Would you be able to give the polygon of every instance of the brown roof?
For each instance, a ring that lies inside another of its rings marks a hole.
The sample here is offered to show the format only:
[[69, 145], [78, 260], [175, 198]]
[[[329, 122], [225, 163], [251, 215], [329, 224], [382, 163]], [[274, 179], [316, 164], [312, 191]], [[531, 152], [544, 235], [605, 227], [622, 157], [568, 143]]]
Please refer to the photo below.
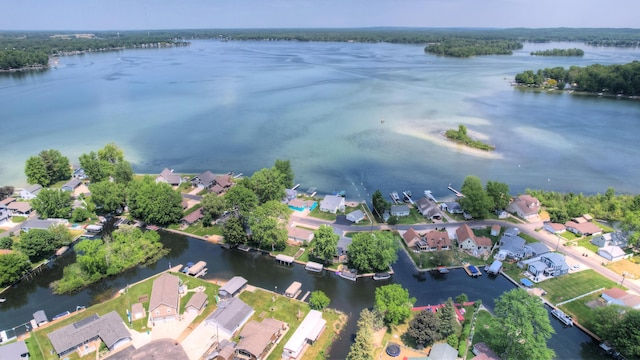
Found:
[[200, 208], [195, 211], [184, 217], [183, 217], [182, 221], [187, 223], [188, 224], [192, 224], [200, 220], [204, 217], [202, 208]]
[[298, 239], [308, 240], [310, 241], [312, 240], [314, 236], [314, 232], [310, 230], [302, 228], [288, 226], [287, 229], [288, 237]]
[[566, 228], [565, 225], [557, 223], [550, 223], [547, 225], [553, 229], [553, 230], [557, 231], [561, 231], [565, 229]]
[[525, 194], [517, 197], [513, 200], [514, 205], [518, 207], [522, 212], [524, 214], [537, 214], [540, 209], [540, 203], [538, 199], [529, 195]]
[[498, 233], [501, 229], [501, 226], [496, 224], [497, 225], [493, 225], [491, 228], [491, 231], [498, 231]]
[[205, 305], [208, 299], [207, 294], [203, 292], [197, 292], [193, 294], [193, 295], [187, 303], [185, 307], [186, 308], [193, 307], [199, 310], [202, 309]]
[[426, 233], [425, 236], [425, 240], [427, 243], [429, 248], [437, 248], [437, 250], [441, 250], [443, 247], [447, 247], [451, 246], [451, 242], [446, 231], [439, 231], [433, 230]]
[[306, 201], [300, 198], [295, 198], [291, 200], [290, 200], [288, 204], [290, 206], [301, 208], [306, 206]]
[[10, 197], [0, 201], [0, 204], [5, 205], [7, 205], [15, 201], [16, 201], [16, 199], [12, 197]]
[[179, 278], [168, 273], [164, 273], [153, 281], [151, 296], [149, 306], [149, 312], [151, 312], [161, 305], [165, 305], [176, 309], [178, 308], [179, 288]]
[[458, 241], [464, 241], [470, 238], [475, 241], [474, 237], [475, 237], [472, 229], [466, 224], [461, 225], [456, 231], [456, 236]]
[[227, 174], [228, 175], [222, 175], [216, 176], [215, 180], [216, 184], [217, 184], [224, 188], [230, 187], [233, 183], [231, 179], [231, 176]]
[[421, 239], [420, 235], [412, 228], [411, 228], [405, 232], [402, 236], [406, 244], [410, 247], [414, 246], [416, 241], [420, 241]]
[[212, 192], [218, 194], [222, 193], [224, 190], [225, 189], [221, 186], [217, 184], [215, 184], [211, 189]]
[[24, 213], [28, 212], [32, 210], [32, 206], [27, 202], [19, 202], [15, 201], [17, 202], [13, 202], [8, 205], [7, 206], [8, 209], [12, 210], [16, 210], [22, 213]]
[[285, 325], [280, 321], [270, 318], [263, 320], [261, 323], [254, 320], [246, 324], [240, 333], [240, 340], [235, 348], [239, 350], [244, 350], [258, 358], [265, 350], [271, 342], [271, 338]]
[[594, 224], [590, 222], [578, 223], [571, 221], [570, 221], [565, 224], [567, 228], [571, 227], [578, 230], [579, 231], [583, 234], [593, 234], [597, 233], [602, 232], [602, 231], [599, 227]]
[[492, 240], [486, 237], [480, 236], [476, 237], [475, 238], [475, 242], [477, 246], [487, 247], [491, 247], [492, 245]]
[[604, 291], [603, 290], [603, 294], [605, 294], [612, 298], [617, 299], [625, 296], [629, 294], [623, 290], [619, 288], [612, 288]]

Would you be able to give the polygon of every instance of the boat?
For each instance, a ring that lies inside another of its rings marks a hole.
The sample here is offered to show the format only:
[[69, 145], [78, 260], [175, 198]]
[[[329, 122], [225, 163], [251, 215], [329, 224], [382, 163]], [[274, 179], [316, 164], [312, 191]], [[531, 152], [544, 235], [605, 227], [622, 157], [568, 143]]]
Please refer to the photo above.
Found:
[[339, 273], [338, 271], [338, 276], [345, 279], [350, 280], [355, 282], [357, 279], [357, 275], [355, 271], [340, 271]]
[[446, 274], [450, 272], [450, 271], [447, 267], [443, 266], [438, 266], [437, 269], [440, 274]]
[[58, 314], [55, 316], [54, 316], [52, 320], [56, 320], [66, 316], [70, 314], [70, 311], [65, 311], [65, 312]]
[[182, 273], [187, 274], [189, 270], [194, 264], [193, 262], [188, 262], [184, 268], [182, 269]]
[[412, 197], [412, 195], [411, 191], [407, 190], [402, 192], [403, 196], [403, 198], [404, 202], [414, 204], [414, 202], [411, 197]]
[[242, 251], [249, 252], [251, 249], [251, 247], [247, 245], [243, 244], [239, 245], [238, 244], [237, 249], [238, 249]]
[[373, 280], [386, 280], [390, 278], [391, 276], [392, 275], [388, 272], [381, 272], [379, 273], [375, 273], [373, 277]]
[[400, 200], [398, 193], [394, 191], [395, 192], [391, 192], [390, 195], [393, 202], [397, 204], [398, 202], [399, 204]]
[[561, 309], [556, 308], [552, 310], [551, 309], [551, 314], [563, 323], [564, 325], [569, 326], [574, 326], [573, 321], [571, 317], [560, 310]]
[[0, 303], [2, 303], [6, 302], [6, 298], [0, 298]]
[[340, 190], [342, 191], [334, 191], [333, 195], [341, 197], [345, 197], [346, 195], [346, 191], [344, 190]]

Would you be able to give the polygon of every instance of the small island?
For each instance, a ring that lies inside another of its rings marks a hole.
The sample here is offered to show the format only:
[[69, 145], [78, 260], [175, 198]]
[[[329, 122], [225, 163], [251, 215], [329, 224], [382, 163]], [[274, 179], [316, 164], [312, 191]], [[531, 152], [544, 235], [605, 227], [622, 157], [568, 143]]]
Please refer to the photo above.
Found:
[[533, 56], [580, 56], [578, 57], [584, 56], [584, 50], [577, 48], [565, 49], [561, 49], [555, 48], [553, 49], [542, 50], [531, 52], [530, 55]]
[[491, 151], [495, 150], [495, 147], [477, 140], [475, 140], [468, 136], [466, 126], [462, 125], [459, 125], [458, 130], [450, 129], [445, 132], [445, 136], [449, 139], [454, 141], [457, 143], [465, 145], [470, 147], [475, 148], [486, 151]]

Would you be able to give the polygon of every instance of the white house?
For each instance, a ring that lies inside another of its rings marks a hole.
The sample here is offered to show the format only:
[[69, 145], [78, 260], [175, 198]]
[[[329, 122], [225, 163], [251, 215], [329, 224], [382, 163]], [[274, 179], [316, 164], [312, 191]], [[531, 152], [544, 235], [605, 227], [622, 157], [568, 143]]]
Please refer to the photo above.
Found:
[[616, 232], [614, 233], [607, 233], [595, 236], [591, 239], [591, 243], [601, 248], [607, 246], [618, 246], [624, 248], [628, 246], [628, 242], [626, 237], [620, 232]]
[[345, 207], [345, 201], [344, 197], [333, 195], [326, 195], [320, 204], [320, 211], [324, 212], [335, 213], [339, 211], [344, 211]]
[[21, 190], [20, 193], [20, 197], [25, 200], [30, 200], [34, 199], [42, 188], [42, 186], [38, 184], [35, 184]]
[[390, 209], [390, 212], [391, 216], [402, 217], [411, 215], [410, 214], [410, 210], [408, 206], [409, 205], [392, 205]]
[[606, 259], [610, 261], [615, 261], [619, 260], [624, 259], [626, 255], [624, 251], [618, 246], [612, 245], [608, 245], [610, 246], [605, 246], [599, 249], [598, 251], [598, 255], [599, 255]]
[[527, 220], [533, 218], [537, 216], [540, 209], [540, 203], [538, 199], [529, 195], [526, 194], [515, 197], [509, 205], [509, 211], [515, 213], [520, 217]]
[[346, 219], [354, 223], [356, 223], [364, 219], [365, 217], [365, 215], [360, 209], [353, 211], [346, 215]]
[[322, 317], [322, 312], [315, 310], [310, 310], [310, 311], [285, 345], [282, 356], [282, 360], [296, 359], [300, 358], [307, 344], [313, 344], [319, 337], [326, 326], [326, 321]]
[[165, 168], [155, 179], [156, 183], [162, 182], [167, 183], [173, 186], [179, 186], [183, 181], [182, 177], [178, 174], [174, 174], [173, 170], [168, 168]]
[[544, 229], [548, 232], [552, 234], [560, 234], [566, 231], [566, 227], [562, 224], [549, 222], [545, 222], [543, 226]]

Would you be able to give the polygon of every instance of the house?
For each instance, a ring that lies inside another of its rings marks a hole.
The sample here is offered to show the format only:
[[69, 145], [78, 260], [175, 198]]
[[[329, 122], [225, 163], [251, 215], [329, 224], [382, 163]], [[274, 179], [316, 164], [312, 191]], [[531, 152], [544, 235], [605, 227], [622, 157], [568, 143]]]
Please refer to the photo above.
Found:
[[532, 257], [539, 256], [546, 253], [550, 252], [549, 248], [544, 244], [540, 242], [535, 242], [531, 243], [525, 244], [524, 248], [525, 252], [525, 257]]
[[168, 273], [164, 273], [153, 281], [151, 295], [149, 305], [149, 310], [150, 320], [154, 323], [178, 320], [179, 302], [179, 291], [180, 281], [178, 277]]
[[131, 307], [131, 315], [132, 321], [145, 318], [146, 316], [146, 312], [144, 307], [142, 303], [134, 303]]
[[192, 296], [187, 303], [185, 307], [185, 312], [195, 314], [197, 315], [201, 313], [208, 304], [208, 298], [206, 292], [195, 292]]
[[131, 341], [131, 336], [122, 319], [116, 311], [112, 311], [102, 316], [95, 314], [51, 332], [47, 335], [57, 355], [61, 357], [76, 350], [83, 356], [99, 349], [101, 342], [110, 350], [114, 350], [123, 346]]
[[313, 231], [307, 229], [289, 226], [287, 228], [288, 240], [296, 244], [302, 244], [306, 241], [307, 242], [311, 242], [314, 238], [315, 235]]
[[236, 343], [223, 338], [218, 344], [215, 351], [205, 359], [210, 360], [235, 360], [235, 351]]
[[429, 359], [434, 360], [457, 360], [458, 351], [446, 343], [435, 343], [432, 347], [429, 353]]
[[203, 212], [203, 208], [200, 208], [185, 216], [181, 219], [181, 223], [186, 226], [189, 226], [203, 219], [204, 215]]
[[165, 168], [155, 179], [156, 183], [162, 182], [167, 183], [172, 186], [179, 186], [183, 181], [182, 177], [179, 175], [174, 173], [172, 169]]
[[461, 206], [458, 202], [445, 202], [440, 204], [441, 211], [442, 210], [449, 212], [447, 213], [454, 214], [461, 214], [464, 212]]
[[296, 198], [289, 201], [288, 206], [291, 209], [297, 211], [302, 212], [307, 210], [312, 211], [316, 208], [318, 204], [315, 201], [311, 200], [304, 200], [300, 198]]
[[428, 245], [416, 231], [412, 228], [411, 228], [402, 234], [402, 238], [409, 249], [414, 249], [418, 251], [428, 251]]
[[501, 226], [496, 224], [496, 225], [491, 226], [490, 233], [491, 236], [499, 236], [501, 230]]
[[336, 247], [337, 251], [337, 255], [335, 259], [336, 262], [338, 262], [342, 263], [347, 262], [348, 250], [349, 245], [352, 243], [352, 238], [346, 237], [341, 236], [339, 239]]
[[220, 337], [232, 337], [235, 332], [253, 315], [254, 309], [238, 298], [234, 298], [226, 299], [221, 301], [217, 304], [217, 308], [210, 316], [205, 319], [205, 325], [217, 330], [224, 335]]
[[16, 201], [16, 198], [10, 197], [0, 200], [0, 206], [3, 205], [7, 206], [8, 205], [11, 203]]
[[0, 223], [7, 220], [11, 217], [11, 214], [7, 206], [3, 204], [0, 204]]
[[246, 324], [239, 334], [240, 340], [236, 346], [236, 354], [238, 358], [252, 360], [261, 360], [266, 358], [272, 346], [278, 343], [282, 335], [282, 331], [287, 326], [282, 322], [272, 318], [268, 318], [260, 322], [254, 320]]
[[216, 184], [224, 190], [226, 190], [230, 188], [233, 184], [232, 176], [229, 174], [223, 174], [225, 175], [220, 175], [216, 176], [215, 180]]
[[426, 196], [417, 200], [415, 204], [418, 211], [423, 217], [428, 218], [432, 220], [441, 220], [441, 214], [435, 202], [431, 201]]
[[597, 253], [604, 258], [610, 261], [615, 261], [623, 259], [628, 255], [618, 246], [614, 245], [608, 245], [610, 246], [605, 246], [599, 249]]
[[630, 307], [636, 309], [640, 309], [640, 296], [630, 294], [623, 290], [619, 288], [613, 288], [604, 290], [601, 296], [608, 304], [613, 304]]
[[297, 191], [293, 189], [287, 189], [289, 188], [285, 189], [285, 197], [283, 200], [284, 203], [287, 203], [292, 200], [296, 198], [297, 198]]
[[0, 346], [0, 359], [5, 360], [22, 360], [29, 359], [30, 354], [24, 341], [17, 341], [12, 343]]
[[358, 209], [358, 210], [353, 211], [346, 215], [346, 219], [352, 222], [352, 223], [356, 223], [360, 221], [365, 219], [365, 215], [363, 211]]
[[240, 293], [246, 286], [249, 283], [246, 279], [240, 276], [235, 276], [226, 283], [226, 284], [219, 288], [218, 294], [221, 298], [226, 299], [233, 297]]
[[53, 225], [68, 223], [66, 220], [50, 219], [43, 220], [39, 219], [31, 219], [26, 221], [21, 224], [21, 231], [27, 232], [32, 229], [36, 229], [47, 230]]
[[205, 189], [208, 189], [212, 187], [215, 183], [216, 175], [215, 175], [211, 172], [208, 170], [196, 176], [195, 176], [190, 180], [193, 187], [197, 187]]
[[475, 344], [472, 351], [475, 356], [471, 360], [500, 360], [500, 358], [487, 344], [483, 342], [478, 342], [480, 343]]
[[74, 166], [74, 168], [72, 174], [72, 178], [76, 179], [83, 180], [88, 178], [85, 171], [82, 167]]
[[499, 253], [503, 254], [507, 257], [513, 258], [517, 260], [525, 257], [525, 251], [524, 247], [526, 240], [518, 236], [505, 236], [503, 235], [499, 241], [500, 249]]
[[529, 195], [526, 194], [515, 197], [509, 205], [508, 210], [513, 213], [515, 213], [520, 217], [526, 220], [534, 218], [537, 216], [540, 209], [540, 203], [538, 199]]
[[520, 234], [520, 230], [516, 227], [512, 228], [510, 228], [506, 229], [503, 235], [506, 236], [517, 236]]
[[326, 321], [322, 317], [322, 312], [315, 310], [310, 310], [310, 311], [285, 345], [282, 356], [283, 360], [297, 359], [300, 358], [307, 344], [313, 344], [319, 337], [326, 326]]
[[[583, 222], [569, 221], [564, 224], [566, 228], [566, 230], [571, 232], [578, 236], [600, 235], [602, 232], [601, 228], [590, 222], [585, 221]], [[576, 220], [578, 219], [573, 219]]]
[[343, 212], [345, 209], [345, 198], [340, 196], [332, 195], [326, 195], [320, 204], [320, 211], [325, 212], [336, 214], [338, 211]]
[[595, 236], [591, 239], [591, 243], [601, 248], [607, 246], [619, 246], [620, 248], [624, 248], [628, 246], [628, 242], [626, 236], [621, 233], [623, 232], [618, 232], [612, 233], [607, 233]]
[[507, 211], [503, 210], [496, 210], [495, 213], [498, 217], [500, 219], [504, 219], [508, 218], [509, 215]]
[[545, 222], [543, 226], [544, 229], [548, 232], [552, 234], [556, 234], [557, 235], [562, 233], [566, 231], [566, 227], [562, 224], [549, 222]]
[[36, 184], [28, 187], [20, 191], [20, 198], [24, 199], [25, 200], [31, 200], [35, 198], [42, 188], [42, 186], [38, 184]]
[[459, 248], [465, 250], [490, 250], [492, 246], [492, 241], [488, 238], [480, 236], [475, 236], [472, 230], [467, 224], [464, 224], [457, 229], [456, 230], [456, 237], [458, 244]]
[[427, 251], [434, 251], [449, 250], [451, 247], [451, 241], [449, 238], [447, 231], [443, 231], [431, 230], [424, 235], [424, 241], [427, 245]]
[[403, 205], [392, 205], [390, 209], [390, 212], [391, 216], [402, 217], [409, 216], [410, 214], [410, 209], [408, 205], [401, 204]]
[[536, 277], [540, 275], [550, 276], [554, 276], [556, 277], [568, 273], [570, 267], [566, 264], [564, 255], [557, 253], [548, 253], [543, 255], [535, 257], [525, 261], [518, 263], [518, 267], [526, 267], [528, 271]]
[[82, 182], [81, 180], [76, 178], [72, 178], [72, 179], [63, 185], [62, 184], [61, 190], [64, 191], [72, 192], [83, 183]]

